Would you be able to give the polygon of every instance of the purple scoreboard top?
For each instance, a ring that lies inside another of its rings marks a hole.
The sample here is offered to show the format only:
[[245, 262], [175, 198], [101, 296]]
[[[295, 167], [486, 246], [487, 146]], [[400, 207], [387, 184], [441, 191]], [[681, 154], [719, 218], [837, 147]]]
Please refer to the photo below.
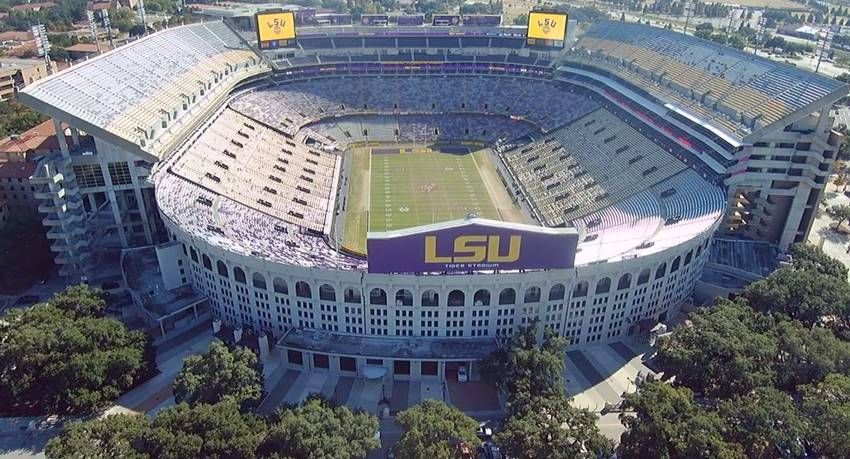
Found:
[[469, 218], [402, 230], [386, 232], [370, 232], [367, 237], [368, 273], [464, 272], [482, 270], [567, 269], [574, 267], [578, 236], [577, 230], [573, 228], [547, 228], [476, 218]]

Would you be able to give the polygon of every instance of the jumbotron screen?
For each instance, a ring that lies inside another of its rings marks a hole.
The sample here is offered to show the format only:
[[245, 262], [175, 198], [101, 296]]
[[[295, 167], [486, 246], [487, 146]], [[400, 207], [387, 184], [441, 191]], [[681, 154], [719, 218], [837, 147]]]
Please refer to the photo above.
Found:
[[257, 31], [258, 45], [262, 49], [273, 49], [286, 45], [288, 41], [296, 37], [294, 12], [288, 11], [266, 11], [264, 12], [259, 12], [255, 15]]
[[527, 40], [530, 45], [558, 47], [563, 47], [567, 29], [568, 15], [562, 12], [553, 12], [534, 11], [529, 12], [527, 32]]

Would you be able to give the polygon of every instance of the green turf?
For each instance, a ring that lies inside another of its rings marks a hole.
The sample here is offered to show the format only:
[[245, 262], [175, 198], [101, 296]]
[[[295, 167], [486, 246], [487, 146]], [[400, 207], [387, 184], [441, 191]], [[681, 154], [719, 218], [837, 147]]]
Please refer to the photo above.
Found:
[[462, 218], [473, 212], [484, 218], [499, 219], [499, 215], [480, 176], [473, 154], [456, 155], [426, 150], [410, 153], [386, 154], [370, 154], [370, 196], [369, 231], [389, 231]]

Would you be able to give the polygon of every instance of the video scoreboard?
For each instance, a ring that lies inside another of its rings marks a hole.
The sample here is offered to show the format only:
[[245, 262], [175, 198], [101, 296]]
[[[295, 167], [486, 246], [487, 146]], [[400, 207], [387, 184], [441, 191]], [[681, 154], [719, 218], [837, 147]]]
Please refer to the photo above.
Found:
[[528, 16], [527, 37], [527, 44], [533, 46], [563, 48], [564, 46], [567, 29], [568, 16], [565, 12], [543, 11], [531, 11]]
[[270, 10], [256, 13], [255, 17], [258, 43], [259, 49], [274, 49], [287, 46], [290, 40], [294, 40], [296, 36], [294, 12], [290, 11]]

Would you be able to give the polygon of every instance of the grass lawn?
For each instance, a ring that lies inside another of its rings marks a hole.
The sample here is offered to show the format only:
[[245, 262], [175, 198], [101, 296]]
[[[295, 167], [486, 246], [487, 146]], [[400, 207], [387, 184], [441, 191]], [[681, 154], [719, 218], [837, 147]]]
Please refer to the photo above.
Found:
[[436, 151], [425, 147], [393, 147], [360, 148], [352, 151], [350, 180], [343, 238], [343, 246], [353, 251], [365, 254], [366, 231], [389, 231], [463, 218], [472, 212], [483, 218], [501, 220], [500, 215], [482, 178], [477, 161], [490, 161], [486, 156], [469, 153]]
[[462, 218], [473, 212], [484, 218], [498, 219], [499, 215], [480, 176], [474, 157], [471, 153], [460, 154], [418, 149], [414, 152], [378, 153], [373, 148], [371, 160], [369, 231], [384, 231], [401, 229]]

